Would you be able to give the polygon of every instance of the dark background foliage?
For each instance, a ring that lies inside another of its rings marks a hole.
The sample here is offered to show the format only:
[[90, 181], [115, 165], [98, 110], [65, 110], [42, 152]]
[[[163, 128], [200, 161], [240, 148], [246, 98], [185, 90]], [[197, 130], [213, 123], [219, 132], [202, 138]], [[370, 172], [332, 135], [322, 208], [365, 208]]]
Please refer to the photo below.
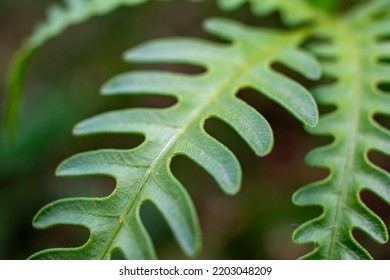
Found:
[[[55, 177], [54, 172], [57, 165], [65, 158], [82, 151], [101, 148], [133, 148], [143, 140], [141, 136], [96, 136], [80, 138], [71, 136], [71, 129], [79, 121], [94, 114], [115, 109], [140, 106], [161, 107], [171, 105], [175, 100], [158, 97], [102, 97], [98, 95], [100, 86], [110, 78], [119, 73], [142, 67], [123, 63], [120, 56], [125, 50], [148, 39], [171, 36], [196, 36], [216, 40], [205, 34], [201, 28], [203, 19], [213, 16], [223, 16], [237, 19], [249, 24], [273, 27], [282, 27], [277, 14], [261, 19], [253, 17], [247, 5], [235, 12], [223, 13], [216, 8], [215, 1], [197, 3], [179, 0], [172, 3], [159, 3], [155, 1], [135, 8], [121, 8], [107, 16], [95, 18], [79, 26], [71, 28], [39, 50], [32, 62], [25, 89], [26, 93], [17, 143], [13, 146], [6, 145], [2, 131], [0, 138], [0, 259], [24, 259], [38, 250], [58, 246], [77, 246], [87, 240], [88, 232], [81, 228], [63, 226], [44, 231], [36, 231], [31, 224], [33, 216], [43, 205], [60, 198], [78, 196], [94, 197], [108, 195], [114, 188], [114, 181], [101, 177], [69, 179]], [[310, 136], [305, 133], [301, 124], [276, 105], [253, 91], [246, 89], [240, 92], [239, 96], [262, 112], [274, 128], [275, 144], [273, 152], [267, 158], [257, 158], [233, 130], [217, 120], [207, 120], [206, 130], [233, 150], [240, 160], [244, 171], [242, 190], [235, 198], [224, 195], [210, 176], [199, 167], [184, 157], [175, 158], [172, 165], [174, 173], [187, 189], [195, 203], [203, 233], [203, 249], [198, 259], [296, 259], [314, 245], [300, 246], [294, 245], [291, 240], [292, 231], [301, 223], [319, 214], [321, 209], [295, 207], [290, 200], [293, 193], [300, 186], [326, 176], [327, 171], [307, 167], [304, 163], [304, 156], [311, 148], [330, 141], [330, 139]], [[12, 55], [31, 31], [34, 24], [44, 17], [45, 7], [55, 1], [43, 0], [0, 0], [0, 101], [2, 113], [4, 109], [6, 71]], [[165, 259], [180, 259], [185, 257], [174, 240], [166, 224], [153, 206], [145, 205], [142, 211], [143, 222], [151, 234], [159, 257]], [[376, 259], [390, 259], [390, 245], [377, 245], [355, 230], [354, 234]], [[362, 194], [364, 201], [385, 220], [386, 224], [390, 224], [390, 208], [371, 194]], [[195, 67], [156, 65], [157, 68], [194, 73], [202, 70]], [[375, 154], [375, 161], [389, 170], [389, 161]], [[300, 76], [286, 69], [282, 69], [307, 85], [312, 86]]]

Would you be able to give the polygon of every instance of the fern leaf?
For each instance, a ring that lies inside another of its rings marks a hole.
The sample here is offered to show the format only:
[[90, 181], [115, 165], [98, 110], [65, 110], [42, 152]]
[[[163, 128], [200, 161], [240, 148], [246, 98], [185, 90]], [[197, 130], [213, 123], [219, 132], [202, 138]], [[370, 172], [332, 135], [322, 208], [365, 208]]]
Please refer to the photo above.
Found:
[[192, 75], [155, 71], [138, 71], [122, 74], [107, 83], [101, 92], [106, 95], [129, 94], [157, 94], [174, 96], [179, 102], [172, 107], [161, 109], [135, 108], [111, 112], [96, 116], [77, 125], [74, 131], [77, 135], [109, 133], [145, 134], [145, 141], [138, 148], [127, 150], [102, 150], [83, 153], [72, 157], [59, 166], [57, 174], [63, 176], [105, 175], [113, 177], [117, 183], [115, 191], [109, 196], [101, 199], [89, 198], [74, 198], [57, 201], [43, 208], [34, 219], [34, 226], [42, 229], [61, 224], [85, 226], [90, 232], [90, 238], [83, 246], [76, 248], [49, 249], [35, 254], [32, 259], [108, 259], [115, 248], [120, 249], [127, 259], [156, 258], [151, 241], [140, 220], [139, 213], [141, 205], [147, 201], [154, 203], [166, 220], [185, 253], [194, 257], [200, 246], [200, 232], [193, 205], [184, 188], [170, 172], [170, 162], [175, 155], [185, 155], [205, 169], [216, 181], [225, 193], [233, 195], [240, 189], [241, 169], [238, 161], [232, 152], [205, 132], [203, 126], [206, 118], [219, 118], [235, 129], [257, 155], [262, 156], [270, 152], [273, 144], [272, 131], [267, 121], [254, 109], [236, 97], [238, 90], [249, 86], [260, 91], [285, 108], [306, 125], [315, 125], [317, 121], [317, 109], [311, 94], [294, 81], [271, 68], [271, 64], [277, 61], [286, 64], [309, 78], [316, 78], [320, 75], [319, 66], [313, 58], [298, 47], [306, 33], [302, 32], [285, 33], [248, 27], [228, 20], [214, 19], [207, 22], [205, 27], [207, 31], [232, 42], [223, 44], [188, 38], [160, 39], [144, 44], [126, 53], [125, 58], [128, 62], [149, 63], [180, 63], [197, 65], [208, 69], [205, 73]]
[[[331, 43], [318, 43], [310, 49], [320, 57], [329, 59], [323, 62], [324, 74], [337, 79], [335, 83], [317, 88], [314, 93], [315, 97], [319, 104], [336, 106], [336, 110], [321, 117], [317, 127], [308, 129], [311, 133], [321, 135], [331, 135], [335, 138], [331, 144], [314, 150], [306, 156], [308, 164], [329, 169], [330, 173], [326, 179], [306, 186], [296, 192], [292, 199], [296, 205], [317, 205], [322, 207], [323, 213], [318, 217], [301, 225], [294, 233], [293, 238], [296, 243], [315, 242], [316, 248], [303, 258], [316, 259], [371, 259], [370, 255], [355, 239], [352, 234], [352, 229], [360, 229], [378, 243], [386, 243], [389, 237], [384, 222], [361, 201], [360, 194], [364, 189], [370, 191], [390, 204], [390, 174], [373, 163], [368, 157], [368, 153], [374, 150], [390, 156], [390, 131], [378, 123], [373, 117], [378, 114], [390, 115], [390, 96], [378, 88], [380, 82], [389, 82], [390, 67], [379, 59], [390, 58], [389, 42], [378, 39], [390, 35], [390, 16], [375, 17], [390, 9], [389, 1], [375, 1], [353, 11], [342, 20], [333, 19], [321, 26], [320, 34], [331, 39]], [[330, 57], [336, 61], [329, 61]]]

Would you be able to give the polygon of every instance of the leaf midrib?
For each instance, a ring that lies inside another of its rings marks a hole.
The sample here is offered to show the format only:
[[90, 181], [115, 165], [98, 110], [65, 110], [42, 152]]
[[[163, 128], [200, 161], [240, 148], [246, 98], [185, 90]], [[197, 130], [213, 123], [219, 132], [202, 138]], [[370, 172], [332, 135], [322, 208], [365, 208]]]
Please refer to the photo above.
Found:
[[[129, 203], [124, 212], [120, 217], [119, 221], [115, 229], [100, 258], [100, 259], [104, 259], [107, 255], [113, 242], [125, 219], [132, 208], [135, 202], [149, 178], [161, 160], [166, 155], [176, 142], [177, 139], [182, 135], [194, 124], [194, 120], [198, 119], [202, 112], [208, 108], [233, 82], [241, 77], [246, 72], [260, 61], [264, 61], [267, 65], [275, 55], [271, 55], [278, 53], [285, 45], [285, 43], [298, 42], [303, 38], [305, 33], [301, 30], [293, 33], [282, 36], [277, 36], [276, 39], [257, 51], [256, 54], [251, 57], [240, 66], [242, 67], [237, 67], [237, 71], [234, 71], [231, 76], [226, 79], [210, 98], [209, 98], [189, 116], [187, 123], [176, 133], [170, 139], [150, 166], [139, 184], [135, 193]], [[231, 47], [238, 47], [234, 45]]]
[[[359, 47], [360, 46], [357, 38], [353, 35], [355, 31], [350, 26], [348, 22], [339, 19], [336, 25], [338, 32], [334, 33], [335, 42], [345, 46], [343, 49], [349, 49], [350, 53], [349, 58], [354, 58], [347, 62], [353, 61], [354, 67], [350, 67], [356, 70], [350, 75], [357, 81], [353, 85], [353, 90], [352, 92], [354, 97], [351, 116], [352, 116], [352, 124], [349, 130], [348, 136], [348, 149], [346, 159], [346, 161], [343, 166], [342, 179], [340, 195], [338, 200], [333, 233], [331, 238], [328, 256], [328, 259], [334, 259], [335, 257], [336, 246], [338, 243], [343, 216], [343, 207], [347, 200], [348, 191], [350, 186], [350, 181], [356, 155], [357, 138], [359, 127], [359, 120], [361, 104], [361, 98], [363, 93], [361, 83], [363, 76], [363, 69], [361, 63], [361, 51]], [[341, 59], [340, 63], [346, 63]]]

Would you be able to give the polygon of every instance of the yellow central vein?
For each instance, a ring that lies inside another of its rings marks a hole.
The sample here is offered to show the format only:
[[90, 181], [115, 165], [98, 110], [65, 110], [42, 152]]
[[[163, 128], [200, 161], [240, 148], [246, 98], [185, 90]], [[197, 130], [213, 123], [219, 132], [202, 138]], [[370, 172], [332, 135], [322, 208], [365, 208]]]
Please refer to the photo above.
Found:
[[354, 165], [357, 136], [359, 128], [359, 115], [361, 104], [362, 86], [361, 88], [360, 83], [363, 79], [362, 68], [359, 62], [361, 57], [359, 47], [359, 43], [347, 23], [340, 20], [338, 23], [339, 29], [338, 27], [339, 32], [334, 33], [336, 39], [338, 43], [345, 46], [344, 49], [350, 52], [348, 61], [340, 61], [341, 64], [349, 65], [353, 62], [353, 66], [351, 68], [355, 71], [348, 72], [356, 83], [353, 84], [352, 94], [354, 94], [351, 118], [352, 122], [348, 135], [348, 140], [349, 144], [346, 159], [343, 168], [341, 188], [336, 211], [334, 228], [331, 239], [329, 251], [328, 259], [334, 259], [335, 250], [340, 232], [341, 221], [343, 217], [343, 207], [347, 199], [351, 176], [351, 171]]

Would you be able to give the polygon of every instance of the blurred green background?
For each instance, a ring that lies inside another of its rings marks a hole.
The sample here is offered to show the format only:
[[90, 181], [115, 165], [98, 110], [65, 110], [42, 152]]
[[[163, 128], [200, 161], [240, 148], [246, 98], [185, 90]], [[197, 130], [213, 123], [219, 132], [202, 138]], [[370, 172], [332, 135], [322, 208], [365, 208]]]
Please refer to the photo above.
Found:
[[[237, 19], [249, 24], [273, 27], [281, 27], [277, 14], [261, 19], [253, 17], [247, 5], [234, 12], [223, 13], [216, 8], [215, 1], [197, 3], [179, 0], [172, 3], [159, 3], [155, 1], [135, 8], [121, 8], [110, 14], [71, 28], [38, 51], [32, 62], [25, 88], [25, 97], [17, 144], [11, 147], [5, 143], [3, 133], [0, 138], [0, 259], [24, 259], [41, 249], [59, 246], [75, 246], [83, 244], [88, 238], [88, 232], [82, 228], [63, 226], [44, 231], [35, 230], [31, 224], [33, 216], [44, 205], [57, 199], [76, 196], [94, 197], [107, 195], [114, 189], [114, 181], [103, 177], [70, 179], [55, 177], [54, 173], [57, 165], [66, 158], [78, 152], [101, 148], [132, 148], [144, 140], [139, 136], [98, 136], [79, 138], [71, 136], [72, 127], [78, 122], [97, 113], [122, 108], [142, 106], [161, 107], [170, 105], [174, 102], [171, 98], [153, 97], [99, 97], [99, 88], [106, 81], [118, 73], [146, 67], [126, 64], [120, 58], [125, 50], [149, 39], [172, 36], [195, 36], [216, 40], [203, 32], [201, 27], [203, 19], [214, 16], [222, 16]], [[314, 147], [329, 142], [330, 138], [313, 137], [306, 134], [300, 124], [279, 107], [253, 91], [245, 89], [240, 92], [239, 96], [263, 113], [274, 128], [275, 138], [275, 148], [267, 158], [257, 158], [233, 130], [217, 120], [209, 120], [206, 124], [206, 130], [233, 150], [240, 160], [244, 171], [242, 190], [235, 198], [224, 195], [210, 176], [199, 167], [184, 157], [175, 158], [172, 165], [173, 172], [189, 192], [195, 203], [203, 233], [203, 247], [198, 259], [295, 259], [309, 251], [313, 245], [301, 246], [294, 245], [291, 240], [291, 234], [298, 225], [321, 212], [319, 208], [296, 208], [291, 201], [292, 193], [301, 186], [326, 176], [327, 171], [307, 167], [304, 163], [304, 155]], [[43, 0], [0, 0], [0, 52], [1, 116], [4, 109], [6, 71], [12, 55], [31, 31], [34, 24], [44, 17], [45, 7], [55, 1]], [[143, 221], [151, 234], [159, 257], [163, 259], [180, 259], [185, 258], [164, 221], [153, 206], [147, 204], [142, 211]], [[390, 246], [376, 244], [359, 232], [353, 232], [376, 259], [390, 259]], [[363, 193], [363, 200], [390, 225], [390, 207], [372, 195]], [[156, 65], [157, 68], [192, 73], [199, 71], [196, 67]], [[375, 160], [389, 170], [389, 160], [375, 154]], [[308, 82], [295, 73], [289, 73], [309, 86]]]

